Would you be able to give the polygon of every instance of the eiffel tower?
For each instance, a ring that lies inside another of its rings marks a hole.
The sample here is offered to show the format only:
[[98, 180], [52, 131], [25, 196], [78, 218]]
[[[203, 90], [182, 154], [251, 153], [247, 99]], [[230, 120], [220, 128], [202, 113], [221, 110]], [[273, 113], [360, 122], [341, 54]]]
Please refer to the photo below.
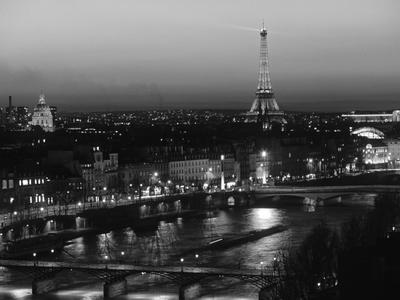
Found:
[[256, 97], [251, 107], [250, 111], [246, 113], [246, 122], [257, 122], [261, 124], [263, 129], [267, 130], [271, 129], [273, 122], [281, 125], [286, 123], [283, 111], [280, 111], [272, 89], [271, 81], [269, 72], [267, 40], [267, 30], [265, 29], [263, 23], [263, 27], [260, 31], [261, 42], [260, 43], [260, 63], [258, 84], [256, 93]]

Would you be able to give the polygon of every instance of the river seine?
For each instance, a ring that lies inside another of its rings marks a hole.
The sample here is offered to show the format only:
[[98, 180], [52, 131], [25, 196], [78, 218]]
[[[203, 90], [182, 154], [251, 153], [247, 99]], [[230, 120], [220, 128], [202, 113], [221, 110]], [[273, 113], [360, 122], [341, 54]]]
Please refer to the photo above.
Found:
[[[200, 252], [198, 259], [193, 255], [185, 255], [183, 266], [195, 265], [211, 267], [240, 268], [260, 268], [260, 261], [265, 265], [270, 264], [278, 251], [297, 247], [314, 226], [323, 220], [331, 227], [339, 228], [343, 222], [355, 215], [364, 214], [371, 208], [369, 200], [358, 205], [334, 207], [318, 207], [314, 209], [300, 206], [286, 207], [259, 207], [221, 210], [201, 217], [181, 218], [167, 222], [162, 220], [157, 227], [144, 232], [136, 232], [130, 228], [120, 229], [103, 234], [81, 237], [73, 240], [65, 247], [65, 251], [54, 255], [52, 259], [80, 261], [119, 260], [125, 263], [163, 265], [180, 265], [180, 252], [201, 246], [224, 235], [234, 236], [242, 232], [266, 228], [280, 224], [288, 226], [288, 230], [225, 250]], [[82, 299], [89, 300], [102, 299], [102, 282], [85, 274], [69, 271], [58, 274], [60, 288], [56, 292], [34, 298], [31, 294], [31, 282], [27, 274], [19, 273], [2, 268], [0, 272], [0, 299], [52, 299], [63, 300]], [[167, 300], [178, 299], [178, 286], [164, 278], [154, 275], [143, 274], [128, 277], [128, 294], [115, 299], [150, 299]], [[201, 295], [199, 299], [236, 300], [258, 299], [258, 290], [254, 287], [235, 279], [221, 278], [208, 278], [196, 287]], [[50, 255], [42, 259], [51, 259]]]

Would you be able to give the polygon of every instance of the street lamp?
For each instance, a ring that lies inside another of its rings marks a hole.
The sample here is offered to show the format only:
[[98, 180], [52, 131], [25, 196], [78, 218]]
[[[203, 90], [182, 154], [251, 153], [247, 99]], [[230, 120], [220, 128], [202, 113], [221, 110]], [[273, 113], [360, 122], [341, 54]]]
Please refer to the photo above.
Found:
[[263, 161], [262, 168], [263, 166], [262, 182], [263, 185], [266, 184], [266, 159], [267, 153], [264, 149], [261, 153], [261, 156]]
[[183, 272], [183, 266], [184, 258], [180, 258], [181, 266], [181, 272]]
[[142, 189], [143, 185], [144, 184], [140, 183], [139, 188], [139, 200], [141, 200], [142, 193]]
[[221, 155], [220, 160], [221, 158], [221, 190], [225, 190], [224, 175], [224, 163], [225, 155]]

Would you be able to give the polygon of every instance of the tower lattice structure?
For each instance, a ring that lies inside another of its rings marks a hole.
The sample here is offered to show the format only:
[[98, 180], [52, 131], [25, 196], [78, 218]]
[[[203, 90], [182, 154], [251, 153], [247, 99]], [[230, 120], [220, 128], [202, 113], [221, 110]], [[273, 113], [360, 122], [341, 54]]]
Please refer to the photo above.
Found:
[[260, 60], [258, 84], [256, 93], [256, 97], [251, 107], [250, 111], [247, 114], [246, 122], [257, 122], [261, 123], [264, 129], [270, 129], [273, 123], [283, 124], [286, 123], [283, 112], [279, 108], [272, 88], [269, 70], [267, 39], [267, 30], [263, 27], [260, 31]]

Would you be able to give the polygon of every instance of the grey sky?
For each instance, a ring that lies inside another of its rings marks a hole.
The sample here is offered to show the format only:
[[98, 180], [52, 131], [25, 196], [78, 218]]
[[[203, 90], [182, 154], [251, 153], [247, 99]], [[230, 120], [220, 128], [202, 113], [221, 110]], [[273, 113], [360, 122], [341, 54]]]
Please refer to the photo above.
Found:
[[34, 105], [41, 88], [45, 91], [49, 102], [63, 110], [129, 109], [182, 107], [205, 108], [249, 108], [252, 102], [257, 81], [259, 36], [257, 32], [245, 28], [258, 28], [264, 18], [268, 33], [272, 83], [280, 106], [284, 109], [331, 110], [400, 108], [400, 17], [400, 2], [396, 0], [285, 0], [268, 1], [246, 0], [205, 0], [199, 1], [177, 0], [34, 0], [0, 0], [0, 107], [5, 105], [9, 94], [14, 96], [16, 105]]

